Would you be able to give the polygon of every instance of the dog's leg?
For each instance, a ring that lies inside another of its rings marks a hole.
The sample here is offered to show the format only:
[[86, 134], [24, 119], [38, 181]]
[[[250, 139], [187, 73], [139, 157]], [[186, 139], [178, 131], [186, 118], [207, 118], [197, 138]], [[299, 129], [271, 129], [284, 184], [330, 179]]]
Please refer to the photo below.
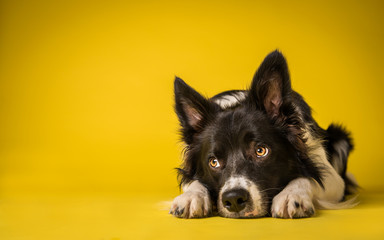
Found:
[[182, 186], [183, 193], [175, 198], [172, 204], [171, 208], [170, 213], [177, 217], [186, 218], [197, 218], [206, 217], [210, 215], [212, 211], [212, 205], [208, 191], [199, 181], [195, 180], [188, 184]]
[[293, 180], [277, 195], [273, 199], [271, 211], [273, 217], [280, 218], [292, 218], [309, 217], [313, 215], [315, 211], [312, 199], [313, 199], [313, 193], [312, 189], [311, 180], [304, 178], [298, 178]]
[[273, 198], [271, 212], [273, 217], [286, 218], [292, 218], [309, 217], [315, 213], [314, 203], [318, 207], [325, 208], [329, 208], [330, 205], [335, 206], [343, 199], [345, 188], [344, 180], [332, 166], [327, 158], [326, 152], [322, 144], [321, 140], [315, 138], [310, 134], [310, 130], [305, 132], [306, 143], [309, 150], [309, 154], [316, 165], [321, 166], [323, 174], [322, 183], [324, 187], [321, 187], [315, 180], [307, 178], [297, 178], [292, 181], [277, 195]]
[[282, 218], [299, 218], [312, 216], [315, 212], [314, 204], [320, 207], [326, 208], [325, 206], [329, 204], [337, 204], [342, 200], [344, 192], [344, 187], [345, 187], [343, 179], [336, 173], [332, 167], [330, 167], [324, 177], [323, 182], [324, 188], [319, 185], [315, 180], [306, 178], [298, 178], [293, 180], [277, 195], [273, 198], [271, 212], [273, 217]]

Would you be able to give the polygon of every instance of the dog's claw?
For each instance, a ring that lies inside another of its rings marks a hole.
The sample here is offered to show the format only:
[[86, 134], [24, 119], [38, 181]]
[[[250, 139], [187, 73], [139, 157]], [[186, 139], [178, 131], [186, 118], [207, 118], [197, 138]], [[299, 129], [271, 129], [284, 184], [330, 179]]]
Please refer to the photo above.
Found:
[[184, 208], [182, 209], [177, 208], [175, 211], [175, 215], [180, 216], [184, 213]]

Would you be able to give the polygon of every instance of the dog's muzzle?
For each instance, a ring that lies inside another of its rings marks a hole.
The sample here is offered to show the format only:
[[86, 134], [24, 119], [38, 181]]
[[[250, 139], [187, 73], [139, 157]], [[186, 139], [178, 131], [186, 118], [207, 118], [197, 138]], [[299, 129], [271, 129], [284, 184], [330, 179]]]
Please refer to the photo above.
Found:
[[257, 187], [253, 182], [246, 178], [241, 176], [239, 177], [233, 177], [229, 178], [221, 189], [219, 194], [218, 205], [218, 211], [221, 216], [232, 218], [248, 218], [257, 217], [265, 215], [265, 210], [263, 206], [262, 198], [260, 192]]

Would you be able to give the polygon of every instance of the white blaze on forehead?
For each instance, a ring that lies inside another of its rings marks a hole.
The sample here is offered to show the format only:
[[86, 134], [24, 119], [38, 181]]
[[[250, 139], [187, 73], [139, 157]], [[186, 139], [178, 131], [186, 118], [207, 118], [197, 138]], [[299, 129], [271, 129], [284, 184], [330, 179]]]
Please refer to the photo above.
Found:
[[232, 107], [236, 106], [239, 102], [244, 100], [246, 97], [246, 93], [242, 92], [233, 92], [235, 93], [230, 93], [227, 95], [222, 96], [219, 98], [214, 100], [215, 103], [219, 105], [223, 109]]
[[250, 181], [248, 180], [244, 177], [230, 177], [225, 183], [220, 192], [223, 193], [229, 190], [235, 189], [242, 188], [246, 190], [248, 190], [248, 189], [250, 185]]

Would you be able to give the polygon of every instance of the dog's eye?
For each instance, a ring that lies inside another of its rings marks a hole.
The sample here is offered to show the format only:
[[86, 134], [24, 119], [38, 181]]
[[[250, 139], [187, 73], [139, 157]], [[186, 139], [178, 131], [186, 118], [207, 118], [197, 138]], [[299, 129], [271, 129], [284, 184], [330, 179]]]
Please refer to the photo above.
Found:
[[256, 153], [257, 157], [264, 157], [268, 155], [269, 151], [267, 147], [259, 146], [256, 148]]
[[216, 158], [213, 157], [209, 159], [209, 163], [210, 167], [215, 169], [220, 167], [221, 166], [219, 162]]

